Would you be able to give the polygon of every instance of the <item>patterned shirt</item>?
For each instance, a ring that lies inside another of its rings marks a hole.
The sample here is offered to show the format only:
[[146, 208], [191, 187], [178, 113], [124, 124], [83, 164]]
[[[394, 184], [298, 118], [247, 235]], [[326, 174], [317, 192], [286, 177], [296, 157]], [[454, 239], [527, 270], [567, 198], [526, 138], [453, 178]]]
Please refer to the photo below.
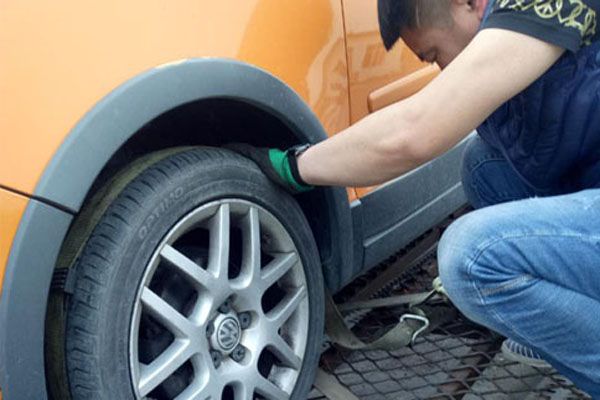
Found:
[[600, 39], [600, 30], [597, 25], [600, 12], [600, 0], [495, 0], [488, 18], [482, 24], [481, 28], [498, 28], [510, 30], [525, 34], [556, 45], [574, 52]]

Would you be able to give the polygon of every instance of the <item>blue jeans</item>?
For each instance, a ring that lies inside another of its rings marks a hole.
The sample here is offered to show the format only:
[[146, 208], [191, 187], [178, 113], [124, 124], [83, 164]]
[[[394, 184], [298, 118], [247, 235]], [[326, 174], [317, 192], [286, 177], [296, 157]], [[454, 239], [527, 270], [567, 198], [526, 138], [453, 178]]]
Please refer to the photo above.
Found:
[[570, 194], [541, 197], [518, 176], [502, 155], [484, 143], [478, 136], [468, 143], [463, 162], [463, 184], [467, 197], [476, 210], [455, 221], [444, 233], [438, 248], [438, 259], [442, 281], [454, 304], [469, 318], [536, 350], [561, 373], [595, 398], [600, 400], [600, 189], [592, 189]]

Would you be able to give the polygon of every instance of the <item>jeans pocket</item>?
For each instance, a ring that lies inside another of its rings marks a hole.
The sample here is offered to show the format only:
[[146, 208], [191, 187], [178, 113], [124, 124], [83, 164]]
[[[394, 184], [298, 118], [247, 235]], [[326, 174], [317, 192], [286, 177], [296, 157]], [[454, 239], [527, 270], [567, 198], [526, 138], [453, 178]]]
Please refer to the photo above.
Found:
[[517, 288], [522, 285], [530, 282], [536, 278], [530, 275], [525, 274], [503, 282], [498, 285], [494, 285], [489, 287], [480, 288], [480, 292], [482, 296], [489, 296], [501, 293]]

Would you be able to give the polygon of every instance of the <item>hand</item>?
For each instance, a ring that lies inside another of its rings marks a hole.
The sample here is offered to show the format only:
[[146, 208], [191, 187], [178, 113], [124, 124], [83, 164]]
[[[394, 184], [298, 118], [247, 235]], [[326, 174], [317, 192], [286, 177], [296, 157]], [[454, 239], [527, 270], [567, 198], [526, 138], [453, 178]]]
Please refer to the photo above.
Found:
[[224, 146], [226, 148], [254, 161], [266, 176], [272, 181], [290, 193], [295, 194], [311, 190], [313, 187], [305, 183], [300, 176], [297, 168], [295, 147], [284, 151], [278, 149], [266, 148], [259, 148], [243, 143], [231, 143]]

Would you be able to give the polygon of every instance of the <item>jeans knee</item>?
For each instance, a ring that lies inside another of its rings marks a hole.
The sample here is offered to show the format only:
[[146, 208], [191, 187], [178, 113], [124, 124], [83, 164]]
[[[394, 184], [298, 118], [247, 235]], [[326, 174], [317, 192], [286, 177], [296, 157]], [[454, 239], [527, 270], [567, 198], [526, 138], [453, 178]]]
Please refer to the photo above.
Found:
[[474, 319], [479, 319], [474, 315], [481, 306], [481, 300], [478, 289], [480, 277], [473, 266], [481, 255], [482, 244], [489, 238], [495, 236], [494, 227], [488, 223], [489, 213], [484, 210], [478, 210], [465, 215], [453, 223], [444, 233], [438, 246], [438, 265], [440, 277], [443, 285], [453, 303], [464, 313]]
[[472, 213], [462, 217], [450, 225], [443, 234], [438, 246], [438, 265], [440, 277], [445, 288], [451, 299], [458, 297], [464, 285], [469, 279], [469, 272], [468, 270], [470, 255], [474, 250], [477, 240], [469, 227], [472, 227], [471, 216]]

